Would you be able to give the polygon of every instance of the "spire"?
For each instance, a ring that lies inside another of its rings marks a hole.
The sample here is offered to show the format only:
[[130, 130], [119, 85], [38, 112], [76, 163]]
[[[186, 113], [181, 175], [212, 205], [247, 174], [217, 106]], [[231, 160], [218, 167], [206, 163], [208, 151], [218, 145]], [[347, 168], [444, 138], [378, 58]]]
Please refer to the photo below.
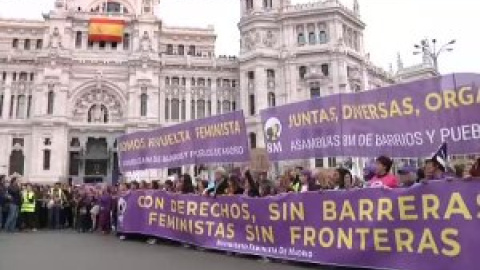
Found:
[[403, 69], [404, 65], [403, 67], [403, 63], [400, 53], [398, 53], [397, 56], [397, 69], [399, 70]]
[[358, 16], [360, 16], [360, 8], [358, 0], [354, 0], [353, 10], [355, 15]]

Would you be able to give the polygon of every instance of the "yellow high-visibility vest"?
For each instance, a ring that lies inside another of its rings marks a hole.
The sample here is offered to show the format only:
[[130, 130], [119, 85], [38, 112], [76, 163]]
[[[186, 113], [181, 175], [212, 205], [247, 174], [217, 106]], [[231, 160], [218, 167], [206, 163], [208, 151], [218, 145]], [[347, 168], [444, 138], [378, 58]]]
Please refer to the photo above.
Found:
[[[26, 191], [26, 190], [22, 192], [22, 201], [21, 212], [24, 213], [34, 213], [35, 211], [35, 202], [34, 197], [35, 195], [33, 191]], [[32, 203], [29, 201], [33, 200], [33, 202]]]

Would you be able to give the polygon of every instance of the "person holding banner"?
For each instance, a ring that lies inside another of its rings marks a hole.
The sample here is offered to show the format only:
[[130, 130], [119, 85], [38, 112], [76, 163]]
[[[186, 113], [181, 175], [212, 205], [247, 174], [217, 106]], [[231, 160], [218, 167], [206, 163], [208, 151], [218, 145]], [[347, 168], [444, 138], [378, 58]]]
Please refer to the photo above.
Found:
[[222, 167], [218, 167], [215, 171], [214, 176], [214, 180], [213, 182], [209, 184], [209, 186], [206, 191], [206, 194], [210, 196], [215, 197], [218, 195], [225, 195], [227, 190], [228, 185], [227, 182], [227, 175], [226, 170]]
[[480, 158], [478, 158], [475, 163], [474, 163], [469, 171], [469, 175], [472, 177], [480, 177]]
[[381, 156], [376, 159], [376, 168], [375, 175], [369, 182], [367, 186], [375, 188], [375, 187], [398, 188], [398, 181], [396, 177], [390, 173], [391, 169], [393, 165], [393, 160], [385, 156]]

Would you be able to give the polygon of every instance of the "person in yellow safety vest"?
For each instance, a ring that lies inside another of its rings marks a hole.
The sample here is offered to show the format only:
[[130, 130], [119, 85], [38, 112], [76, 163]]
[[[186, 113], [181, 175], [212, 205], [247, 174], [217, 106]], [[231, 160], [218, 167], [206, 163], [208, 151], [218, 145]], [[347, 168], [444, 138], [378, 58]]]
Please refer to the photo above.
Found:
[[36, 231], [35, 220], [35, 204], [36, 206], [35, 194], [33, 190], [31, 183], [27, 183], [25, 188], [22, 192], [21, 217], [24, 225], [24, 229], [31, 229], [32, 231]]

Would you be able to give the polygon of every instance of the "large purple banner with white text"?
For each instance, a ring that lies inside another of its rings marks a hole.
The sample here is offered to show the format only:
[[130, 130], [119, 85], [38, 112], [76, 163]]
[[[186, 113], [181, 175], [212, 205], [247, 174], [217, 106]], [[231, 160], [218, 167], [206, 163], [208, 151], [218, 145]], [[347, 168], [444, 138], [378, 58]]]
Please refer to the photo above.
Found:
[[432, 182], [416, 186], [409, 189], [368, 189], [349, 191], [329, 191], [295, 194], [287, 194], [259, 199], [239, 196], [223, 196], [211, 198], [201, 196], [172, 194], [159, 191], [137, 191], [123, 197], [119, 200], [119, 231], [125, 233], [137, 233], [171, 239], [208, 248], [312, 263], [401, 270], [436, 269], [441, 270], [478, 269], [480, 258], [477, 254], [480, 249], [480, 181], [476, 179]]
[[334, 156], [376, 157], [380, 155], [387, 155], [393, 157], [427, 157], [444, 142], [448, 142], [449, 154], [465, 154], [480, 153], [480, 74], [452, 74], [358, 93], [333, 95], [264, 110], [261, 113], [267, 150], [272, 161]]
[[169, 127], [161, 128], [150, 131], [130, 133], [120, 137], [118, 141], [120, 156], [119, 166], [123, 172], [142, 170], [154, 168], [176, 167], [189, 164], [220, 163], [243, 162], [248, 161], [250, 157], [244, 117], [243, 111], [237, 111], [225, 114], [188, 122]]

